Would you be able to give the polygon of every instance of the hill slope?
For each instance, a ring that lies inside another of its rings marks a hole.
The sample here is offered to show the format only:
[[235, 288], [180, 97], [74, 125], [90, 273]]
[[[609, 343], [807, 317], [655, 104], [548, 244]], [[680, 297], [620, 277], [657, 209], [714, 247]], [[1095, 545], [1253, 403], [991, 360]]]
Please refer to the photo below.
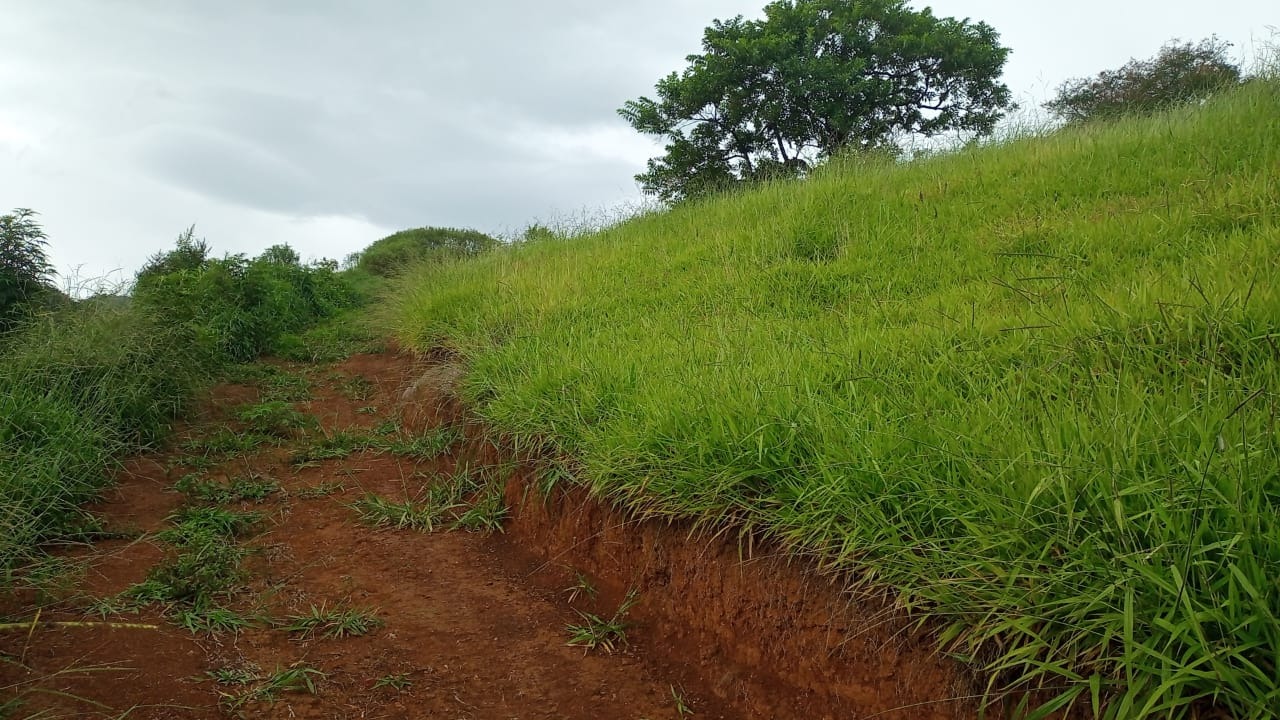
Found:
[[1016, 681], [1045, 685], [1050, 696], [1124, 718], [1183, 713], [1197, 703], [1212, 702], [1240, 717], [1280, 718], [1280, 519], [1280, 441], [1275, 430], [1280, 384], [1280, 85], [1259, 81], [1203, 106], [901, 165], [838, 163], [803, 183], [784, 183], [644, 217], [575, 241], [532, 243], [410, 276], [398, 289], [391, 311], [401, 340], [420, 349], [447, 343], [469, 361], [468, 397], [487, 420], [521, 440], [551, 443], [581, 460], [581, 480], [637, 511], [761, 529], [860, 584], [896, 587], [904, 604], [940, 617], [946, 646], [992, 672], [997, 688]]

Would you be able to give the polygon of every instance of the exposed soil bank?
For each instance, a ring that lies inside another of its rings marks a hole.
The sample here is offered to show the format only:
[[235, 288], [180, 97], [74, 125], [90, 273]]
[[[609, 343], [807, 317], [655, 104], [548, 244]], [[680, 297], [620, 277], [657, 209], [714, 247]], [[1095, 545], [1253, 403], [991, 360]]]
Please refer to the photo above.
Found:
[[[523, 463], [507, 482], [506, 499], [513, 512], [499, 544], [511, 570], [547, 588], [567, 587], [581, 571], [600, 587], [605, 604], [617, 604], [632, 590], [642, 598], [629, 615], [637, 624], [631, 634], [648, 651], [657, 653], [683, 669], [687, 681], [710, 689], [716, 698], [751, 718], [868, 718], [948, 720], [979, 715], [974, 679], [956, 663], [935, 653], [934, 645], [883, 598], [852, 598], [831, 579], [813, 572], [806, 561], [739, 544], [733, 538], [693, 532], [683, 525], [628, 519], [625, 512], [602, 503], [580, 487], [558, 487], [547, 497], [538, 492], [535, 467]], [[453, 359], [443, 352], [429, 358], [421, 376], [404, 396], [405, 420], [429, 425], [442, 421], [469, 424], [452, 391], [461, 374]], [[492, 447], [476, 441], [470, 450], [494, 461], [501, 459]], [[483, 429], [470, 422], [472, 438], [483, 437]]]

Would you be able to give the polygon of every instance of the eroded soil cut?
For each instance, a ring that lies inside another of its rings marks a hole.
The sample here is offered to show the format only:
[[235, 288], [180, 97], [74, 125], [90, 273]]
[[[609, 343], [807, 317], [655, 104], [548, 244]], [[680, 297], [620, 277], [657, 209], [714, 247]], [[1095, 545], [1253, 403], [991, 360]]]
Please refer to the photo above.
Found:
[[[96, 514], [119, 537], [57, 553], [80, 569], [59, 586], [21, 593], [0, 603], [8, 629], [0, 634], [0, 708], [16, 717], [165, 718], [900, 718], [969, 718], [978, 713], [970, 701], [972, 681], [915, 635], [888, 603], [864, 599], [852, 604], [831, 582], [764, 550], [749, 552], [737, 542], [655, 522], [634, 522], [573, 486], [540, 494], [534, 467], [500, 451], [481, 427], [469, 420], [451, 393], [461, 373], [447, 355], [420, 359], [393, 353], [357, 356], [333, 366], [270, 366], [250, 382], [216, 387], [199, 418], [181, 432], [173, 451], [130, 461]], [[207, 529], [238, 517], [246, 527]]]

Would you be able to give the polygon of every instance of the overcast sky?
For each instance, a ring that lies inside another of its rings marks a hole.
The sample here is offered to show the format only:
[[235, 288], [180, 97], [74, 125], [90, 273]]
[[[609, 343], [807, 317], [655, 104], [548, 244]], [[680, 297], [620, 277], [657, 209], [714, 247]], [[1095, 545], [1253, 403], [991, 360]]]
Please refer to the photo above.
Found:
[[[398, 228], [428, 225], [467, 226], [494, 233], [516, 232], [531, 222], [586, 215], [640, 199], [633, 177], [660, 148], [633, 132], [614, 112], [624, 101], [651, 92], [656, 79], [683, 66], [711, 20], [741, 14], [757, 17], [766, 0], [541, 0], [416, 0], [0, 0], [0, 213], [23, 206], [40, 211], [55, 264], [64, 275], [97, 276], [115, 269], [127, 275], [190, 224], [219, 251], [253, 253], [285, 241], [307, 258], [341, 257]], [[1199, 39], [1214, 33], [1236, 44], [1235, 53], [1250, 59], [1280, 21], [1275, 0], [936, 0], [935, 13], [988, 21], [1012, 50], [1005, 80], [1026, 107], [1047, 99], [1060, 82], [1151, 55], [1169, 38]]]

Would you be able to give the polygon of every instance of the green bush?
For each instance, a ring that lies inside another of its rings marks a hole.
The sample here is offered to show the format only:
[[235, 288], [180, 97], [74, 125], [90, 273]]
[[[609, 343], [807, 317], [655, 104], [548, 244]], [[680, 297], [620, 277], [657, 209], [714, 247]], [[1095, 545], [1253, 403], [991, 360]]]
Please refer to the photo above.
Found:
[[377, 241], [353, 257], [355, 268], [375, 276], [388, 277], [400, 274], [407, 268], [417, 263], [430, 260], [443, 260], [476, 255], [501, 245], [498, 240], [475, 230], [433, 227], [426, 227], [401, 231]]
[[138, 276], [134, 291], [135, 302], [169, 322], [186, 329], [207, 363], [247, 361], [271, 349], [280, 336], [298, 331], [318, 320], [329, 317], [358, 303], [359, 295], [331, 261], [306, 266], [298, 263], [296, 254], [286, 246], [275, 246], [253, 261], [239, 255], [209, 260], [204, 242], [193, 243], [189, 231], [179, 238], [177, 249], [153, 258]]

